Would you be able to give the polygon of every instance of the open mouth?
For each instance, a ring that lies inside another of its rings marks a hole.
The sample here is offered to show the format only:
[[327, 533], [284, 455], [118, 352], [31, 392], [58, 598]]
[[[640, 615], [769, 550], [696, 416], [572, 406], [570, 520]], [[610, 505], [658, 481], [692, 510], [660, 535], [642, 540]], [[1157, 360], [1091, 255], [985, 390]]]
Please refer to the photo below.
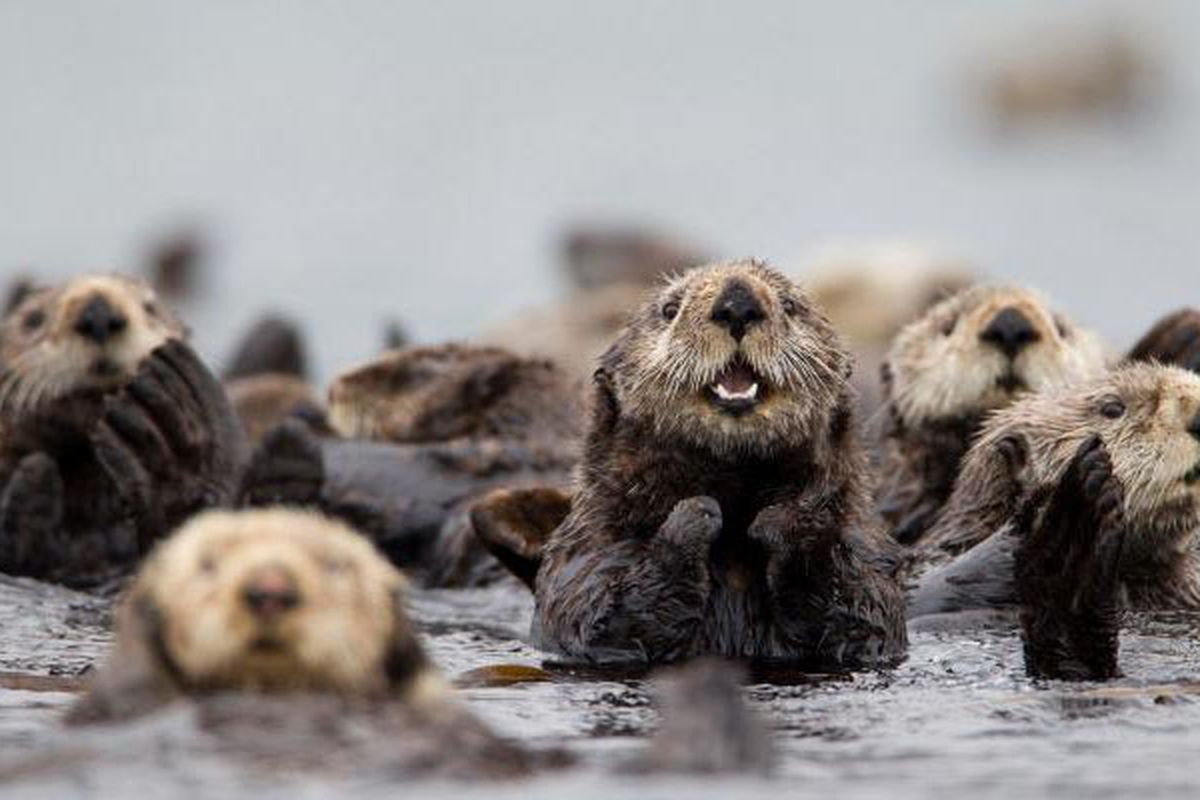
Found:
[[704, 391], [710, 403], [723, 412], [735, 415], [744, 414], [754, 409], [765, 397], [766, 387], [763, 381], [745, 361], [739, 358], [731, 362]]

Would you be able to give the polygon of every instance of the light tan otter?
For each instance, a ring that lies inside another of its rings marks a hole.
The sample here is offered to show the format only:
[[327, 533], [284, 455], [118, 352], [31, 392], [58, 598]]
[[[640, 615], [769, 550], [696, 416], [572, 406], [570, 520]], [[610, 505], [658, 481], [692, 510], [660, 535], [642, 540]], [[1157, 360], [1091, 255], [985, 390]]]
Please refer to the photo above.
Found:
[[185, 343], [186, 329], [143, 282], [119, 276], [99, 275], [76, 278], [56, 287], [32, 291], [0, 323], [0, 478], [0, 571], [49, 578], [81, 586], [93, 585], [127, 568], [149, 544], [193, 511], [230, 499], [244, 453], [244, 441], [221, 387]]
[[[334, 748], [340, 760], [371, 758], [394, 770], [471, 775], [516, 775], [531, 768], [530, 754], [499, 739], [455, 701], [449, 686], [426, 657], [404, 606], [405, 579], [366, 540], [342, 524], [310, 512], [276, 510], [210, 512], [192, 519], [151, 554], [118, 608], [116, 648], [68, 719], [75, 724], [115, 723], [143, 715], [175, 701], [194, 703], [209, 734], [236, 744], [233, 755], [321, 761], [312, 748]], [[290, 740], [296, 739], [299, 752], [287, 752]], [[325, 742], [314, 731], [327, 733]]]
[[949, 496], [962, 459], [987, 414], [1007, 406], [1024, 395], [1102, 374], [1107, 365], [1104, 351], [1096, 336], [1051, 310], [1040, 296], [1026, 289], [1006, 285], [971, 288], [943, 301], [900, 331], [882, 370], [887, 414], [881, 460], [880, 508], [900, 542], [918, 542]]
[[403, 607], [404, 578], [363, 538], [344, 525], [310, 512], [281, 510], [209, 512], [193, 519], [151, 553], [122, 601], [118, 620], [118, 640], [112, 660], [75, 716], [115, 712], [127, 702], [122, 693], [152, 688], [163, 695], [216, 691], [311, 691], [360, 696], [442, 691], [440, 681], [424, 657]]
[[7, 428], [69, 394], [88, 391], [104, 392], [127, 383], [146, 355], [170, 339], [186, 339], [186, 328], [144, 282], [118, 275], [95, 275], [76, 278], [58, 286], [29, 293], [4, 319], [0, 328], [0, 363], [4, 367], [0, 384], [0, 414]]
[[[972, 608], [1021, 605], [1032, 617], [1054, 625], [1047, 650], [1056, 653], [1107, 640], [1109, 649], [1097, 655], [1101, 667], [1084, 671], [1082, 676], [1107, 677], [1115, 671], [1116, 617], [1110, 614], [1099, 622], [1078, 619], [1085, 610], [1124, 602], [1139, 608], [1200, 608], [1200, 566], [1195, 555], [1200, 524], [1200, 376], [1182, 369], [1152, 364], [1129, 364], [1096, 379], [1032, 395], [995, 414], [968, 455], [946, 509], [919, 548], [919, 563], [945, 565], [922, 574], [909, 607], [915, 615]], [[1066, 628], [1075, 641], [1064, 643], [1057, 628]]]

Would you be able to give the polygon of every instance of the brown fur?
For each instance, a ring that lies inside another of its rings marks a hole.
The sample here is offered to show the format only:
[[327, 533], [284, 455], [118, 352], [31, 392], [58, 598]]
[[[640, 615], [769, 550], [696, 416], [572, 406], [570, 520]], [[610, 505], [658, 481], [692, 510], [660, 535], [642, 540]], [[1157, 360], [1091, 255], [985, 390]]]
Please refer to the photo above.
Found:
[[1158, 321], [1135, 345], [1126, 356], [1127, 361], [1151, 361], [1179, 366], [1200, 373], [1200, 310], [1193, 308], [1184, 308], [1170, 314]]
[[[1200, 431], [1200, 377], [1178, 368], [1134, 363], [1078, 385], [1032, 395], [995, 414], [968, 455], [945, 511], [923, 543], [917, 557], [923, 565], [951, 563], [946, 570], [988, 547], [1003, 555], [1005, 537], [1012, 537], [1020, 510], [1040, 491], [1043, 495], [1059, 484], [1083, 443], [1097, 436], [1111, 463], [1111, 473], [1121, 491], [1125, 534], [1119, 576], [1130, 602], [1139, 607], [1200, 607], [1200, 586], [1195, 551], [1200, 523]], [[1010, 591], [1001, 586], [989, 602], [1014, 602]], [[926, 575], [921, 584], [928, 590], [937, 571]], [[939, 597], [927, 596], [929, 611], [937, 608]], [[1011, 576], [997, 573], [998, 580], [1011, 581]]]
[[519, 440], [577, 435], [577, 390], [573, 383], [549, 361], [522, 358], [500, 348], [451, 345], [420, 347], [391, 353], [339, 377], [330, 388], [330, 418], [335, 430], [344, 437], [408, 443], [443, 441], [462, 437]]
[[[905, 644], [899, 588], [877, 568], [886, 543], [872, 524], [865, 463], [854, 420], [849, 358], [830, 326], [792, 282], [759, 262], [745, 261], [692, 270], [671, 283], [639, 311], [599, 364], [589, 430], [570, 513], [548, 542], [537, 580], [534, 639], [545, 648], [577, 658], [665, 661], [707, 653], [850, 664], [897, 657]], [[760, 390], [750, 409], [722, 411], [714, 388], [749, 367]], [[730, 309], [734, 295], [744, 304], [752, 298], [760, 318], [744, 328], [741, 340], [716, 318]]]
[[268, 373], [228, 381], [225, 388], [231, 402], [246, 431], [248, 439], [252, 445], [258, 445], [268, 432], [287, 419], [297, 417], [305, 420], [319, 430], [325, 430], [325, 410], [311, 387], [304, 379], [288, 374]]
[[[920, 539], [947, 500], [964, 457], [985, 416], [1028, 393], [1100, 374], [1105, 366], [1103, 354], [1094, 336], [1050, 310], [1035, 293], [1016, 287], [975, 287], [944, 300], [899, 333], [883, 368], [886, 419], [881, 457], [880, 509], [897, 537], [908, 544]], [[1037, 339], [1011, 357], [980, 338], [982, 333], [1006, 309], [1015, 309], [1028, 320]]]

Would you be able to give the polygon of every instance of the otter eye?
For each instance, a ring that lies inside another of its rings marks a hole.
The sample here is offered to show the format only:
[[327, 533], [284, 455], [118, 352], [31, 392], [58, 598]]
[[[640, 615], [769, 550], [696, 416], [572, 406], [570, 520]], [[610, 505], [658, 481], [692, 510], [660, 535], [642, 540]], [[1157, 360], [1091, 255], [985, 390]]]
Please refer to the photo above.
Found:
[[789, 297], [785, 297], [782, 301], [781, 305], [784, 312], [787, 316], [795, 316], [799, 311], [799, 307], [795, 300]]
[[39, 328], [44, 324], [46, 316], [44, 312], [38, 308], [27, 313], [22, 320], [22, 324], [25, 330], [29, 331], [33, 331]]
[[678, 301], [669, 301], [662, 306], [661, 312], [664, 318], [668, 320], [672, 320], [676, 318], [680, 309], [680, 305]]
[[958, 317], [954, 316], [946, 320], [941, 324], [940, 331], [943, 336], [950, 336], [956, 328]]
[[1110, 396], [1105, 398], [1101, 401], [1100, 410], [1101, 415], [1110, 419], [1116, 419], [1121, 417], [1126, 411], [1126, 404], [1119, 398]]
[[148, 315], [153, 316], [157, 316], [158, 312], [156, 304], [151, 301], [146, 301], [143, 305], [144, 310]]

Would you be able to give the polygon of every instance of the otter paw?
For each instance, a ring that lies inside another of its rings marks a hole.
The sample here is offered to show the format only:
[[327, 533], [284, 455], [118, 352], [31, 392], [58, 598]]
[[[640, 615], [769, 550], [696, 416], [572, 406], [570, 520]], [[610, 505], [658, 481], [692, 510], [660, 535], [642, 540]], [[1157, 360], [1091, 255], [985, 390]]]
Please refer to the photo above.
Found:
[[1016, 555], [1016, 580], [1020, 602], [1027, 671], [1033, 676], [1069, 679], [1107, 679], [1118, 675], [1120, 612], [1118, 571], [1125, 534], [1123, 488], [1113, 473], [1110, 456], [1098, 436], [1082, 443], [1057, 486], [1036, 496], [1044, 507], [1039, 514], [1027, 511], [1021, 515], [1020, 542]]
[[305, 423], [299, 420], [287, 420], [268, 432], [252, 457], [243, 477], [238, 493], [239, 504], [246, 506], [289, 505], [294, 506], [317, 506], [320, 502], [324, 479], [324, 466], [322, 450], [317, 437]]
[[57, 465], [50, 457], [43, 453], [32, 453], [21, 460], [0, 496], [0, 570], [11, 574], [40, 575], [56, 564], [56, 548], [60, 538], [63, 502], [63, 484]]
[[719, 536], [723, 523], [723, 516], [719, 505], [715, 499], [707, 496], [696, 496], [679, 501], [659, 529], [657, 538], [680, 546], [709, 545]]

